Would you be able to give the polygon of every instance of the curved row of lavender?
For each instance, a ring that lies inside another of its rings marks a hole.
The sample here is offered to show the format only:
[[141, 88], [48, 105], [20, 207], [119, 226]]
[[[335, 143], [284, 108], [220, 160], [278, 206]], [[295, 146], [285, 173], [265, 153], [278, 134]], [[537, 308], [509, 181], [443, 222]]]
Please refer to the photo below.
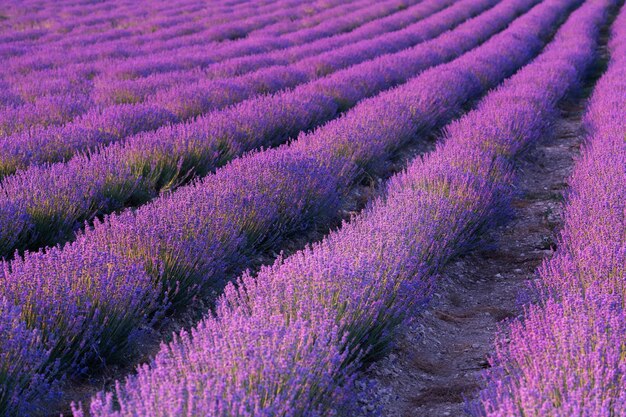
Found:
[[[112, 43], [114, 55], [119, 56], [116, 63], [101, 54], [93, 54], [108, 49], [103, 45], [98, 43], [97, 48], [83, 47], [77, 50], [81, 52], [90, 51], [92, 60], [82, 63], [78, 57], [63, 48], [55, 53], [61, 62], [48, 69], [52, 64], [48, 62], [53, 52], [45, 47], [46, 59], [36, 58], [30, 54], [25, 58], [30, 65], [20, 65], [20, 60], [15, 58], [9, 61], [5, 84], [21, 91], [31, 97], [37, 97], [37, 101], [19, 106], [10, 106], [0, 113], [0, 125], [4, 134], [35, 127], [39, 123], [50, 124], [62, 123], [94, 107], [94, 100], [90, 96], [94, 77], [108, 68], [116, 72], [132, 69], [128, 51], [137, 51], [130, 45], [123, 49], [121, 44], [123, 40], [115, 39]], [[353, 29], [356, 23], [376, 17], [378, 13], [385, 14], [406, 6], [409, 2], [390, 1], [377, 7], [370, 7], [371, 13], [361, 13], [360, 20], [345, 18], [328, 19], [319, 25], [309, 29], [312, 17], [323, 16], [335, 10], [349, 8], [352, 4], [343, 4], [337, 1], [326, 1], [317, 6], [313, 3], [304, 7], [296, 3], [278, 2], [282, 9], [292, 9], [291, 18], [321, 9], [323, 11], [312, 16], [286, 21], [279, 19], [280, 25], [289, 27], [301, 36], [292, 43], [307, 41], [305, 34], [319, 36], [332, 34], [338, 31]], [[200, 62], [210, 62], [207, 51], [225, 46], [223, 42], [207, 42], [206, 38], [211, 39], [210, 34], [205, 34], [203, 49], [186, 50], [178, 45], [175, 54], [168, 50], [169, 60], [176, 60], [180, 66], [184, 61], [183, 52], [189, 55], [186, 61], [190, 59]], [[149, 60], [152, 67], [167, 67], [167, 63], [152, 54], [147, 55], [143, 54], [141, 58]], [[189, 29], [181, 28], [176, 39], [182, 39]], [[193, 22], [196, 28], [202, 28], [207, 25], [207, 21]], [[44, 96], [48, 87], [52, 88], [57, 94]], [[243, 41], [235, 45], [231, 42], [232, 49], [241, 49]], [[222, 33], [220, 26], [209, 29], [216, 33]], [[251, 42], [258, 45], [262, 42], [258, 36]], [[28, 67], [42, 68], [42, 71], [28, 71]], [[142, 65], [146, 67], [147, 61], [143, 61], [136, 69], [141, 70]], [[177, 26], [186, 26], [187, 18]], [[242, 13], [238, 12], [233, 16], [236, 20]], [[281, 39], [282, 44], [288, 43], [289, 39]], [[360, 3], [368, 4], [368, 0], [360, 0]], [[66, 62], [71, 63], [68, 68], [63, 67]], [[254, 32], [246, 33], [250, 38]], [[304, 26], [305, 30], [296, 30]], [[260, 50], [270, 49], [265, 47]]]
[[[417, 23], [412, 23], [405, 29], [392, 34], [382, 33], [374, 38], [348, 44], [334, 50], [334, 38], [327, 38], [327, 52], [309, 57], [301, 56], [294, 62], [266, 67], [239, 77], [220, 79], [206, 78], [201, 82], [179, 85], [162, 91], [156, 90], [145, 103], [116, 105], [102, 108], [96, 108], [73, 121], [62, 126], [39, 128], [0, 139], [0, 177], [30, 165], [64, 160], [81, 151], [85, 151], [120, 140], [135, 133], [155, 129], [165, 124], [182, 121], [189, 118], [234, 104], [261, 94], [274, 92], [293, 87], [385, 53], [396, 52], [438, 35], [451, 26], [458, 24], [467, 14], [457, 12], [437, 20], [431, 19], [425, 23], [419, 20], [439, 10], [438, 1], [427, 0], [427, 4], [421, 10]], [[255, 59], [263, 66], [265, 55], [257, 55]], [[467, 13], [477, 10], [475, 6]]]
[[[9, 106], [0, 112], [0, 132], [4, 136], [35, 128], [41, 125], [45, 126], [65, 123], [91, 109], [91, 113], [102, 111], [89, 94], [93, 83], [92, 78], [107, 68], [113, 68], [115, 72], [133, 68], [126, 58], [123, 62], [113, 62], [103, 59], [76, 65], [76, 60], [64, 49], [58, 53], [63, 56], [64, 62], [73, 62], [70, 71], [60, 71], [57, 65], [50, 71], [41, 71], [26, 74], [26, 85], [18, 79], [23, 71], [12, 70], [9, 74], [17, 74], [8, 77], [9, 84], [16, 88], [27, 88], [34, 83], [37, 89], [29, 94], [37, 93], [38, 98], [35, 102], [16, 106]], [[287, 36], [283, 43], [294, 44], [306, 42], [317, 37], [329, 36], [352, 28], [358, 22], [406, 6], [407, 1], [389, 0], [380, 7], [368, 7], [375, 9], [369, 13], [356, 11], [353, 19], [334, 18], [312, 28], [307, 27], [305, 18], [301, 18], [308, 8], [316, 9], [311, 5], [307, 7], [282, 1], [282, 9], [292, 10], [288, 16], [283, 16], [285, 12], [281, 11], [279, 17], [273, 16], [272, 20], [282, 21], [287, 17], [291, 30], [299, 34], [295, 38]], [[191, 63], [168, 50], [169, 62], [176, 62], [175, 66], [208, 64], [214, 62], [204, 51], [215, 49], [215, 45], [209, 47], [211, 39], [208, 35], [202, 49], [195, 48]], [[63, 76], [62, 86], [71, 86], [69, 91], [62, 94], [41, 97], [42, 79], [46, 80], [43, 86], [51, 84], [55, 86], [59, 84], [58, 75]], [[167, 68], [168, 63], [149, 55], [144, 57], [134, 69], [145, 71], [149, 68]], [[19, 67], [19, 60], [9, 60], [9, 67]], [[329, 13], [338, 8], [349, 8], [350, 4], [332, 8]], [[326, 8], [334, 3], [324, 2]], [[258, 20], [260, 16], [255, 16], [250, 19]], [[302, 25], [306, 30], [297, 31]], [[39, 68], [44, 64], [36, 61]], [[370, 0], [360, 0], [366, 3]], [[42, 133], [37, 131], [30, 134]], [[215, 33], [222, 33], [218, 29]], [[118, 42], [114, 46], [119, 47]]]
[[574, 416], [605, 417], [626, 415], [626, 7], [622, 10], [613, 25], [612, 39], [609, 44], [611, 58], [608, 69], [597, 84], [590, 100], [584, 120], [589, 136], [569, 182], [570, 188], [564, 212], [565, 221], [557, 254], [539, 269], [539, 288], [544, 298], [541, 302], [527, 307], [523, 319], [509, 323], [497, 339], [495, 356], [491, 362], [495, 369], [488, 373], [477, 414], [487, 416]]
[[[233, 43], [222, 40], [233, 29], [238, 33], [237, 37], [248, 35], [250, 32], [272, 23], [263, 21], [264, 17], [276, 12], [284, 13], [284, 8], [298, 4], [288, 0], [275, 2], [267, 6], [254, 2], [252, 9], [239, 7], [233, 12], [225, 13], [222, 17], [228, 17], [228, 21], [215, 25], [210, 9], [196, 12], [190, 24], [189, 17], [184, 15], [185, 10], [176, 8], [178, 2], [174, 3], [174, 8], [169, 15], [163, 16], [159, 14], [168, 12], [156, 9], [155, 14], [147, 16], [137, 16], [138, 22], [132, 19], [133, 14], [126, 10], [130, 15], [129, 21], [120, 23], [128, 25], [133, 29], [121, 30], [114, 26], [94, 33], [88, 33], [82, 37], [78, 34], [63, 34], [64, 27], [59, 28], [63, 42], [59, 46], [35, 43], [18, 48], [24, 57], [13, 57], [2, 69], [10, 79], [19, 78], [22, 74], [37, 77], [39, 70], [69, 67], [70, 71], [58, 74], [60, 76], [73, 74], [71, 69], [81, 71], [81, 64], [94, 61], [121, 60], [154, 52], [166, 45], [170, 48], [178, 48], [190, 42], [188, 32], [203, 36], [203, 42], [215, 38], [215, 42], [211, 43], [214, 47]], [[147, 3], [137, 2], [136, 9], [145, 14]], [[314, 3], [304, 10], [300, 7], [300, 13], [317, 9]], [[11, 52], [12, 47], [17, 42], [9, 42], [4, 47]], [[322, 8], [330, 6], [337, 2], [322, 2]], [[109, 16], [114, 20], [120, 16]]]
[[[203, 181], [161, 198], [137, 211], [114, 216], [83, 234], [72, 244], [38, 253], [32, 253], [3, 265], [0, 283], [2, 296], [21, 307], [21, 317], [34, 334], [29, 337], [41, 344], [46, 354], [39, 364], [40, 374], [54, 379], [67, 373], [74, 374], [96, 367], [102, 359], [111, 361], [127, 347], [134, 330], [158, 321], [164, 313], [180, 308], [187, 301], [210, 290], [254, 259], [255, 251], [280, 248], [280, 240], [293, 231], [302, 230], [325, 219], [338, 217], [339, 203], [353, 183], [366, 172], [381, 173], [386, 169], [384, 162], [400, 145], [414, 139], [418, 133], [444, 122], [460, 112], [465, 103], [499, 82], [537, 54], [562, 15], [576, 5], [575, 1], [552, 0], [533, 9], [483, 46], [446, 65], [431, 69], [407, 84], [376, 98], [364, 102], [341, 118], [287, 146], [251, 155], [235, 161]], [[33, 367], [16, 369], [17, 374], [2, 381], [3, 386], [16, 387], [10, 392], [16, 399], [30, 400], [43, 377], [37, 376], [29, 388]], [[502, 16], [492, 13], [488, 16], [495, 22], [508, 16], [518, 1], [508, 0], [496, 8]], [[11, 346], [3, 346], [9, 358], [20, 357]]]
[[[493, 12], [472, 19], [436, 39], [341, 70], [332, 75], [281, 93], [252, 99], [218, 113], [213, 113], [189, 123], [166, 127], [154, 132], [133, 137], [122, 144], [112, 145], [95, 154], [75, 158], [68, 163], [42, 167], [34, 167], [4, 179], [0, 188], [0, 254], [7, 255], [17, 248], [35, 248], [55, 243], [70, 235], [80, 222], [125, 206], [142, 204], [164, 189], [170, 189], [193, 176], [202, 176], [233, 158], [258, 147], [276, 145], [301, 132], [313, 128], [355, 105], [361, 100], [403, 82], [426, 68], [448, 61], [482, 42], [507, 25], [515, 16], [531, 7], [537, 0], [515, 0], [500, 19], [492, 19]], [[465, 0], [452, 7], [425, 20], [410, 32], [413, 41], [434, 36], [449, 24], [458, 23], [493, 4], [493, 0]], [[345, 47], [349, 59], [352, 55], [362, 57], [361, 48]], [[339, 54], [330, 54], [336, 67], [344, 66]], [[380, 42], [398, 49], [401, 44], [386, 41], [383, 36]], [[303, 69], [307, 61], [300, 61]]]
[[[284, 23], [284, 17], [304, 18], [308, 15], [342, 4], [335, 1], [317, 1], [307, 4], [298, 3], [291, 1], [280, 0], [268, 2], [250, 2], [246, 5], [239, 5], [235, 8], [219, 10], [209, 5], [193, 2], [187, 6], [180, 0], [161, 7], [152, 3], [136, 2], [130, 7], [117, 11], [120, 2], [111, 3], [111, 7], [99, 8], [104, 10], [87, 10], [84, 5], [78, 5], [79, 10], [86, 14], [87, 25], [74, 30], [76, 25], [80, 25], [82, 19], [63, 20], [55, 25], [45, 20], [29, 32], [22, 25], [2, 37], [8, 41], [3, 56], [15, 58], [3, 72], [10, 70], [22, 71], [72, 64], [60, 58], [57, 52], [66, 51], [74, 63], [89, 61], [105, 52], [114, 52], [113, 46], [120, 48], [111, 58], [145, 54], [189, 44], [201, 37], [205, 42], [214, 43], [242, 38], [255, 31], [277, 23]], [[105, 23], [121, 19], [121, 29], [114, 24], [93, 30], [90, 23]], [[104, 49], [79, 51], [102, 42]], [[48, 17], [54, 21], [59, 19], [54, 14], [66, 14], [63, 9]], [[50, 49], [51, 55], [45, 55], [45, 48]], [[285, 10], [285, 6], [292, 6], [294, 10]]]
[[[164, 53], [158, 53], [158, 44], [150, 43], [152, 49], [139, 54], [137, 46], [122, 48], [121, 43], [128, 39], [112, 41], [115, 57], [106, 57], [107, 46], [98, 43], [97, 48], [81, 48], [72, 53], [65, 48], [58, 52], [47, 51], [44, 63], [29, 57], [26, 63], [21, 63], [19, 59], [14, 59], [9, 62], [10, 69], [6, 76], [11, 82], [13, 89], [25, 90], [31, 96], [37, 96], [41, 104], [31, 103], [24, 109], [32, 112], [49, 100], [75, 96], [89, 98], [95, 103], [99, 103], [99, 91], [91, 91], [99, 83], [105, 83], [134, 75], [148, 74], [152, 71], [169, 71], [177, 69], [187, 69], [191, 66], [204, 66], [213, 62], [210, 58], [216, 49], [224, 49], [227, 45], [232, 57], [238, 53], [258, 53], [309, 41], [313, 38], [333, 35], [337, 33], [353, 30], [356, 26], [396, 11], [410, 5], [414, 1], [397, 1], [389, 0], [373, 6], [369, 0], [360, 0], [355, 4], [340, 4], [328, 9], [334, 2], [325, 2], [323, 11], [310, 17], [284, 21], [248, 33], [246, 38], [235, 42], [205, 42], [201, 44], [190, 41], [190, 46], [182, 42], [189, 29], [181, 28], [179, 36], [172, 38], [180, 42]], [[264, 34], [266, 30], [278, 26], [282, 26], [282, 36]], [[61, 62], [50, 63], [51, 55], [64, 57]], [[199, 28], [209, 23], [204, 20], [193, 24]], [[84, 54], [90, 52], [88, 61], [75, 54]], [[17, 111], [21, 108], [15, 106], [7, 110]], [[197, 70], [191, 73], [201, 76], [202, 72]], [[174, 27], [186, 26], [184, 21]], [[46, 83], [37, 82], [37, 79], [45, 79]], [[348, 8], [352, 13], [343, 16]], [[51, 97], [43, 97], [53, 93], [57, 93]], [[316, 24], [311, 27], [313, 17]], [[292, 33], [286, 32], [287, 27]]]
[[[171, 86], [176, 82], [193, 82], [203, 78], [206, 72], [199, 69], [216, 62], [215, 49], [224, 49], [224, 45], [207, 42], [189, 48], [181, 46], [164, 54], [144, 54], [130, 58], [126, 56], [116, 60], [100, 59], [77, 64], [77, 57], [68, 56], [68, 51], [58, 52], [66, 61], [72, 63], [69, 68], [56, 65], [50, 69], [22, 74], [23, 70], [10, 72], [8, 79], [14, 89], [27, 90], [30, 96], [36, 95], [37, 101], [17, 106], [9, 106], [0, 112], [0, 130], [6, 135], [13, 134], [42, 125], [62, 124], [90, 110], [94, 110], [108, 104], [133, 102], [133, 97], [111, 90], [110, 84], [133, 74], [148, 74], [156, 72], [162, 76], [158, 78]], [[221, 55], [237, 56], [243, 53], [257, 53], [300, 44], [352, 30], [362, 24], [402, 9], [412, 4], [416, 0], [388, 0], [379, 4], [366, 0], [360, 0], [360, 8], [355, 4], [342, 4], [315, 15], [320, 18], [329, 15], [323, 22], [310, 27], [309, 17], [281, 22], [293, 32], [280, 35], [266, 35], [263, 29], [252, 32], [241, 42], [231, 42], [229, 51], [221, 51]], [[56, 91], [63, 87], [63, 92], [51, 95], [45, 89], [49, 85]], [[167, 73], [178, 69], [177, 73], [168, 78]], [[106, 102], [109, 95], [113, 96], [113, 103]], [[51, 109], [57, 109], [51, 115], [45, 112]], [[16, 62], [10, 61], [11, 66], [19, 66]], [[106, 87], [94, 90], [99, 84]], [[42, 86], [41, 79], [45, 80]]]
[[[545, 132], [558, 113], [555, 105], [571, 90], [593, 59], [598, 28], [606, 21], [610, 0], [586, 3], [573, 14], [544, 53], [482, 101], [477, 109], [448, 127], [446, 142], [433, 153], [412, 163], [406, 171], [391, 180], [384, 196], [343, 228], [318, 243], [261, 271], [257, 277], [244, 276], [238, 288], [230, 284], [216, 310], [189, 333], [183, 332], [170, 343], [164, 345], [151, 364], [140, 367], [137, 374], [116, 385], [115, 395], [100, 393], [92, 401], [89, 409], [91, 417], [154, 416], [331, 416], [349, 410], [356, 395], [350, 390], [358, 367], [384, 352], [396, 325], [411, 311], [426, 302], [440, 266], [475, 240], [477, 232], [489, 226], [506, 206], [513, 189], [511, 159]], [[82, 410], [75, 410], [75, 416], [83, 416]]]

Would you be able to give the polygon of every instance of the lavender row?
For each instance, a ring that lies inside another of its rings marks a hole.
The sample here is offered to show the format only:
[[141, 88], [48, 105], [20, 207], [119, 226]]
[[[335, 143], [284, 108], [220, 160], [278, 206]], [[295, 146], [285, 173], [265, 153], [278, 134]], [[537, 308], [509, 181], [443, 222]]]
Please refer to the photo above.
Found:
[[[380, 16], [407, 5], [403, 2], [384, 2], [364, 11], [352, 14], [356, 22], [375, 16], [379, 17], [355, 30], [305, 43], [301, 42], [300, 37], [308, 37], [306, 30], [292, 34], [299, 38], [282, 46], [285, 40], [280, 38], [281, 48], [277, 50], [269, 50], [261, 55], [256, 53], [243, 56], [234, 56], [222, 62], [212, 62], [223, 60], [225, 51], [231, 57], [236, 50], [221, 51], [219, 56], [207, 50], [205, 57], [197, 56], [197, 50], [184, 51], [176, 62], [172, 57], [165, 58], [171, 63], [173, 71], [161, 72], [162, 60], [157, 66], [152, 63], [142, 67], [141, 62], [130, 63], [112, 73], [108, 72], [95, 80], [94, 100], [105, 104], [122, 100], [135, 102], [142, 101], [157, 88], [171, 87], [176, 84], [196, 82], [203, 78], [217, 78], [240, 75], [269, 65], [284, 65], [334, 49], [401, 29], [438, 11], [451, 4], [451, 0], [436, 3], [424, 1], [399, 12], [380, 18]], [[145, 77], [136, 78], [136, 75], [144, 75], [148, 72], [152, 72]], [[196, 66], [192, 69], [179, 69], [191, 67], [191, 63]], [[277, 39], [266, 43], [277, 43]], [[111, 78], [117, 79], [112, 85]], [[121, 91], [122, 97], [116, 97]], [[287, 47], [292, 42], [295, 46]], [[170, 79], [169, 74], [175, 75]], [[342, 20], [349, 18], [345, 16]]]
[[[0, 164], [0, 173], [5, 175], [30, 164], [56, 161], [69, 157], [77, 152], [91, 149], [99, 145], [116, 141], [134, 133], [155, 129], [162, 125], [187, 118], [235, 103], [262, 93], [278, 91], [305, 82], [318, 76], [315, 71], [315, 61], [308, 60], [286, 66], [275, 66], [240, 77], [222, 80], [208, 80], [178, 89], [174, 88], [147, 100], [150, 104], [118, 105], [90, 111], [72, 122], [60, 127], [41, 128], [0, 139], [3, 152]], [[430, 37], [444, 31], [445, 27], [432, 28], [434, 22], [422, 30], [418, 22], [399, 39], [397, 45], [386, 44], [382, 36], [375, 39], [343, 47], [339, 55], [333, 55], [337, 60], [337, 69], [345, 67], [383, 53], [400, 49]], [[326, 54], [321, 54], [316, 59], [323, 60]], [[451, 21], [458, 16], [446, 16]]]
[[[198, 69], [215, 61], [214, 57], [204, 55], [204, 51], [212, 48], [203, 46], [200, 50], [194, 50], [192, 54], [182, 53], [169, 54], [167, 60], [155, 60], [151, 57], [130, 63], [113, 65], [116, 70], [111, 80], [111, 74], [90, 81], [88, 75], [93, 76], [96, 71], [93, 65], [76, 65], [70, 72], [57, 70], [38, 72], [35, 78], [28, 76], [28, 83], [17, 83], [18, 88], [29, 90], [29, 95], [36, 95], [37, 99], [32, 103], [28, 103], [18, 106], [9, 106], [0, 112], [0, 136], [13, 135], [26, 130], [32, 131], [20, 137], [46, 134], [45, 126], [64, 124], [91, 109], [87, 117], [103, 112], [115, 112], [116, 108], [105, 110], [100, 108], [102, 104], [134, 103], [138, 101], [125, 87], [134, 80], [117, 80], [115, 74], [126, 73], [130, 71], [149, 71], [154, 68], [169, 69], [170, 62], [176, 68], [193, 68], [173, 74], [158, 72], [159, 78], [152, 77], [152, 83], [139, 82], [140, 93], [144, 98], [168, 87], [174, 91], [186, 85], [205, 79], [212, 73], [221, 77], [226, 76], [224, 69], [218, 73], [209, 68], [209, 73]], [[366, 20], [390, 13], [407, 4], [407, 0], [391, 0], [341, 18], [327, 20], [322, 31], [319, 26], [293, 33], [298, 36], [296, 41], [281, 40], [287, 44], [297, 44], [310, 38], [322, 34], [329, 35]], [[284, 65], [290, 62], [284, 58], [267, 59], [263, 56], [254, 56], [248, 64], [245, 73], [271, 65]], [[61, 88], [66, 91], [60, 94], [41, 97], [41, 88], [57, 90]], [[326, 49], [337, 48], [336, 39], [329, 39], [325, 43]], [[431, 5], [431, 9], [437, 10], [444, 6]], [[62, 135], [58, 128], [54, 127], [55, 134]], [[113, 96], [113, 100], [106, 101], [109, 96]], [[33, 133], [32, 128], [41, 127]], [[52, 77], [52, 73], [62, 78]], [[14, 141], [12, 137], [5, 141]], [[41, 82], [42, 77], [46, 83]]]
[[[96, 73], [109, 67], [114, 69], [120, 66], [120, 60], [125, 60], [138, 54], [139, 48], [131, 42], [126, 45], [119, 39], [113, 39], [107, 43], [99, 43], [96, 48], [82, 47], [75, 52], [68, 51], [67, 48], [60, 47], [55, 50], [51, 48], [45, 48], [46, 59], [42, 59], [38, 54], [30, 54], [23, 59], [11, 59], [6, 69], [9, 73], [5, 77], [14, 84], [19, 85], [23, 83], [23, 79], [35, 81], [35, 79], [47, 74], [47, 69], [64, 70], [59, 73], [59, 77], [73, 73], [78, 76], [82, 73]], [[188, 39], [184, 34], [193, 30], [184, 26], [192, 24], [196, 31], [202, 29], [198, 36], [202, 36], [205, 51], [218, 47], [216, 43], [207, 42], [207, 38], [211, 39], [211, 32], [223, 29], [224, 24], [206, 29], [204, 21], [197, 21], [187, 24], [184, 19], [181, 23], [171, 28], [162, 29], [154, 33], [171, 32], [170, 36], [178, 35], [173, 39]], [[313, 4], [306, 7], [302, 6], [294, 8], [297, 4], [287, 1], [282, 1], [277, 4], [284, 9], [293, 9], [290, 17], [302, 16], [306, 10], [312, 10], [328, 8], [336, 5], [337, 1], [324, 2], [321, 7]], [[151, 54], [146, 56], [158, 61], [159, 55], [154, 55], [154, 50], [159, 44], [151, 43], [145, 46], [152, 46]], [[227, 23], [232, 27], [242, 26], [247, 21], [237, 22], [238, 13], [234, 18], [235, 22]], [[260, 16], [253, 16], [254, 20], [262, 19], [268, 14], [256, 13]], [[294, 29], [298, 28], [299, 19], [291, 23]], [[108, 57], [109, 49], [114, 56]], [[232, 46], [233, 42], [225, 44]], [[110, 58], [117, 58], [113, 62]], [[86, 54], [85, 59], [80, 58]], [[176, 45], [177, 49], [182, 45]], [[171, 55], [171, 50], [167, 52]]]
[[[574, 2], [552, 1], [538, 6], [479, 48], [448, 64], [430, 70], [403, 86], [361, 104], [344, 116], [286, 146], [253, 154], [236, 160], [203, 181], [181, 189], [135, 211], [109, 217], [83, 233], [72, 244], [26, 255], [2, 266], [1, 295], [22, 307], [21, 313], [30, 328], [36, 329], [49, 355], [43, 366], [51, 363], [58, 364], [56, 376], [94, 368], [102, 358], [111, 360], [124, 351], [134, 330], [160, 320], [163, 314], [181, 307], [249, 264], [260, 250], [280, 248], [280, 241], [290, 234], [337, 217], [341, 199], [362, 175], [385, 173], [386, 162], [394, 151], [423, 131], [445, 122], [460, 112], [464, 104], [512, 73], [536, 54], [561, 16], [574, 6]], [[517, 1], [508, 0], [496, 6], [488, 15], [490, 23], [508, 15], [520, 5]], [[476, 29], [486, 23], [478, 19]]]
[[[96, 48], [79, 47], [72, 51], [62, 47], [53, 49], [47, 47], [45, 59], [37, 54], [9, 61], [9, 74], [20, 76], [24, 73], [28, 76], [38, 76], [36, 70], [57, 68], [63, 69], [70, 63], [69, 68], [77, 65], [88, 66], [95, 72], [107, 71], [120, 72], [119, 66], [127, 60], [126, 69], [132, 69], [131, 63], [137, 59], [151, 59], [155, 61], [166, 61], [170, 65], [176, 65], [176, 58], [185, 58], [190, 66], [194, 57], [191, 53], [195, 50], [199, 54], [210, 55], [215, 49], [230, 48], [246, 51], [252, 52], [256, 49], [267, 50], [287, 46], [287, 42], [279, 38], [262, 38], [207, 42], [212, 33], [224, 26], [211, 27], [202, 21], [189, 23], [184, 20], [173, 27], [160, 29], [152, 36], [161, 35], [156, 39], [140, 46], [133, 42], [114, 39], [108, 42], [99, 42]], [[308, 10], [316, 10], [321, 13], [326, 9], [347, 8], [337, 1], [319, 2], [305, 6], [289, 1], [278, 2], [280, 9], [294, 9], [291, 13], [291, 17], [303, 17], [289, 22], [292, 29], [297, 31], [302, 21], [306, 22], [307, 18], [302, 16]], [[188, 57], [171, 56], [174, 51], [180, 53], [189, 48]], [[259, 44], [263, 39], [269, 44], [265, 49]], [[244, 22], [226, 23], [234, 28]], [[257, 12], [261, 16], [252, 17], [257, 20], [267, 15]], [[309, 28], [308, 33], [316, 29]], [[259, 29], [264, 26], [258, 23]], [[367, 4], [365, 0], [360, 2]], [[241, 32], [239, 36], [246, 34]]]
[[[55, 243], [65, 238], [84, 220], [130, 205], [139, 205], [163, 190], [171, 189], [193, 176], [203, 176], [232, 158], [257, 147], [275, 145], [336, 116], [341, 111], [349, 109], [362, 99], [406, 80], [424, 69], [455, 58], [461, 52], [472, 48], [502, 29], [518, 14], [528, 9], [536, 0], [517, 0], [497, 19], [492, 19], [493, 13], [478, 17], [434, 40], [401, 52], [365, 62], [290, 91], [246, 101], [235, 107], [197, 119], [191, 123], [166, 127], [152, 134], [138, 135], [121, 144], [114, 144], [95, 154], [77, 157], [66, 163], [43, 167], [34, 167], [5, 178], [0, 189], [0, 231], [1, 253], [9, 254], [16, 248], [33, 248]], [[440, 17], [446, 20], [461, 20], [492, 4], [493, 0], [465, 0], [442, 13], [422, 22], [423, 32], [418, 39], [435, 35], [430, 30], [441, 31]]]
[[[556, 113], [555, 105], [577, 82], [577, 64], [587, 65], [594, 51], [587, 47], [586, 53], [566, 55], [564, 51], [598, 35], [591, 26], [603, 23], [608, 2], [588, 3], [568, 21], [545, 53], [491, 94], [475, 110], [449, 127], [446, 142], [430, 155], [411, 164], [407, 171], [392, 179], [384, 196], [357, 218], [317, 244], [262, 270], [256, 278], [245, 274], [237, 287], [229, 285], [216, 310], [190, 332], [183, 332], [163, 347], [152, 362], [138, 368], [138, 374], [116, 385], [115, 394], [100, 393], [90, 402], [91, 417], [216, 415], [281, 415], [288, 416], [349, 414], [356, 396], [350, 389], [358, 367], [384, 353], [398, 323], [427, 302], [440, 267], [474, 241], [477, 232], [486, 228], [503, 212], [512, 192], [511, 159], [543, 133]], [[572, 59], [559, 67], [548, 65], [565, 59]], [[582, 28], [590, 30], [585, 36], [576, 31]], [[75, 408], [75, 417], [84, 413]], [[564, 79], [556, 85], [551, 83], [556, 79]], [[520, 103], [520, 96], [531, 99]]]
[[622, 10], [613, 24], [612, 39], [609, 44], [611, 58], [608, 69], [597, 84], [590, 100], [584, 120], [589, 136], [569, 182], [570, 188], [564, 211], [564, 227], [561, 233], [558, 252], [539, 269], [540, 288], [543, 300], [527, 307], [523, 319], [509, 323], [497, 339], [493, 363], [494, 369], [488, 373], [477, 414], [487, 416], [585, 416], [602, 417], [626, 415], [626, 275], [626, 8]]
[[[215, 15], [211, 13], [211, 7], [207, 10], [197, 10], [196, 14], [209, 23], [219, 23], [212, 27], [223, 30], [222, 34], [201, 25], [197, 26], [189, 22], [188, 16], [179, 15], [180, 6], [170, 9], [174, 13], [168, 13], [163, 10], [158, 11], [149, 19], [145, 23], [140, 21], [138, 33], [129, 31], [119, 31], [114, 28], [101, 33], [72, 36], [60, 36], [58, 45], [42, 43], [41, 47], [47, 47], [53, 50], [57, 47], [75, 49], [92, 46], [99, 42], [119, 44], [124, 47], [140, 46], [154, 40], [166, 41], [177, 36], [177, 27], [182, 26], [191, 28], [185, 32], [192, 35], [199, 31], [208, 39], [223, 40], [244, 36], [251, 31], [279, 21], [281, 19], [272, 19], [263, 23], [264, 16], [291, 16], [282, 9], [288, 4], [283, 1], [275, 1], [268, 4], [254, 2], [247, 7], [241, 7]], [[325, 6], [316, 2], [309, 6], [309, 11], [314, 10], [319, 7], [332, 7], [335, 2], [327, 2]], [[149, 10], [148, 4], [139, 2], [134, 6], [140, 13]], [[23, 45], [24, 49], [22, 53], [32, 52], [33, 47], [38, 47], [38, 42], [28, 45]], [[123, 14], [129, 17], [134, 13], [127, 10]], [[151, 33], [151, 29], [155, 26], [161, 30]], [[108, 32], [112, 32], [115, 36], [110, 36]], [[43, 53], [43, 48], [36, 52]], [[49, 60], [43, 59], [44, 63]]]

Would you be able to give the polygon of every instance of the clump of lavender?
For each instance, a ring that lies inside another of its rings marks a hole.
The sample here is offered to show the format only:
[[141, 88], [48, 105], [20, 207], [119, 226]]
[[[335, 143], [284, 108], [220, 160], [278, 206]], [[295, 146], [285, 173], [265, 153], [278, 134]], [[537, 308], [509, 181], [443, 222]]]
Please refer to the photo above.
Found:
[[0, 301], [0, 416], [11, 416], [18, 415], [27, 416], [36, 411], [48, 401], [52, 399], [55, 391], [49, 380], [55, 366], [49, 362], [49, 351], [45, 349], [41, 339], [40, 331], [29, 329], [23, 319], [21, 310], [4, 297]]

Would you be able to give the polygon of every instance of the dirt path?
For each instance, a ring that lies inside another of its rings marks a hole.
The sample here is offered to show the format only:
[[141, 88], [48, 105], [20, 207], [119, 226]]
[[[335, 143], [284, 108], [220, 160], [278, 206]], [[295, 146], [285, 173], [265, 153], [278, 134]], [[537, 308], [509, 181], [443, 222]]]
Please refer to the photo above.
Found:
[[[480, 371], [489, 366], [487, 360], [491, 351], [493, 337], [500, 321], [521, 314], [521, 300], [529, 279], [534, 279], [536, 270], [544, 258], [551, 256], [556, 247], [555, 239], [561, 224], [561, 202], [582, 138], [580, 121], [585, 99], [579, 98], [563, 108], [563, 116], [556, 125], [552, 136], [545, 139], [519, 160], [517, 168], [519, 195], [514, 201], [515, 218], [489, 233], [484, 247], [454, 261], [443, 270], [442, 280], [429, 308], [414, 320], [414, 325], [402, 329], [396, 346], [388, 357], [373, 365], [359, 383], [364, 387], [369, 386], [361, 399], [364, 411], [379, 408], [384, 417], [408, 417], [465, 416], [465, 397], [472, 398], [477, 394]], [[591, 89], [586, 86], [585, 97]]]

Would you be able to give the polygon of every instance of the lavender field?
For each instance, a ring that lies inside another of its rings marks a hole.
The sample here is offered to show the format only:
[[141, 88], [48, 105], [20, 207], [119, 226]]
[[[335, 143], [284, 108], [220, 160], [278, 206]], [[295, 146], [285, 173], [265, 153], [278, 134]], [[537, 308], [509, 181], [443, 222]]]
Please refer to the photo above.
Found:
[[626, 6], [619, 0], [0, 0], [0, 333], [0, 417], [333, 416], [626, 417]]

